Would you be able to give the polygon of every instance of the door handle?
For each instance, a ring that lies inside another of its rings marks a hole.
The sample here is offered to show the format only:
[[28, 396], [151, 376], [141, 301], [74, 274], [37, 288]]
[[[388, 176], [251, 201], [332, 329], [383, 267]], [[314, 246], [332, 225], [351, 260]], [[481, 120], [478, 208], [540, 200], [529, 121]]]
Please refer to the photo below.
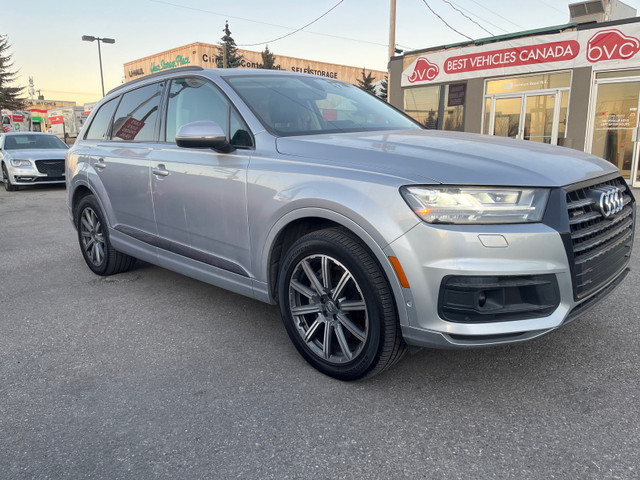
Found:
[[98, 161], [94, 165], [95, 168], [99, 169], [103, 169], [107, 167], [107, 165], [108, 164], [104, 163], [104, 158], [99, 158]]
[[166, 170], [166, 169], [164, 164], [159, 164], [158, 166], [152, 169], [152, 173], [157, 176], [164, 177], [168, 176], [170, 171]]

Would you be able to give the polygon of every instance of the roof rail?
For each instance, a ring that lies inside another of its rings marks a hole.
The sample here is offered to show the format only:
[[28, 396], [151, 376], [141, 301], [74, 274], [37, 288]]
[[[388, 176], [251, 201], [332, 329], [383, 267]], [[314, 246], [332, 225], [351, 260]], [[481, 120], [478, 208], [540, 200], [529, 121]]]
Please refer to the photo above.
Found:
[[164, 71], [158, 72], [127, 82], [116, 87], [109, 91], [105, 96], [107, 96], [125, 87], [153, 78], [165, 75], [169, 73], [177, 72], [192, 71], [201, 71], [205, 68], [198, 66], [187, 66], [183, 67], [174, 68], [169, 71]]

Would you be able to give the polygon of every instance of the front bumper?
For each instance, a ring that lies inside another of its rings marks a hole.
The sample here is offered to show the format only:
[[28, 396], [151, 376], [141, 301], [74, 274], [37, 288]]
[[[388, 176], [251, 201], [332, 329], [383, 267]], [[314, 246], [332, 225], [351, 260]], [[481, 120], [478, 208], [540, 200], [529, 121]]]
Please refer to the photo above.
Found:
[[12, 184], [18, 186], [23, 186], [45, 184], [65, 184], [65, 175], [64, 171], [51, 174], [43, 173], [39, 172], [37, 168], [33, 166], [16, 167], [7, 165], [7, 172], [10, 177]]
[[[570, 268], [562, 239], [558, 232], [543, 224], [484, 226], [439, 226], [420, 224], [388, 246], [388, 254], [396, 256], [403, 267], [411, 289], [405, 289], [403, 300], [409, 312], [409, 325], [403, 326], [403, 333], [407, 343], [420, 346], [459, 348], [506, 343], [531, 339], [559, 327], [576, 304], [574, 300]], [[508, 321], [469, 323], [445, 321], [438, 313], [438, 305], [443, 279], [450, 276], [499, 276], [546, 275], [554, 275], [558, 283], [559, 304], [553, 313], [542, 317]]]
[[[618, 286], [628, 272], [635, 222], [635, 205], [632, 194], [627, 187], [624, 208], [609, 219], [599, 218], [596, 205], [589, 201], [589, 193], [594, 189], [625, 183], [621, 180], [606, 178], [553, 191], [543, 223], [475, 226], [419, 224], [386, 247], [385, 254], [398, 257], [410, 285], [397, 300], [407, 310], [408, 324], [400, 325], [407, 344], [444, 348], [467, 348], [517, 342], [538, 337], [565, 325], [594, 306]], [[502, 298], [512, 297], [500, 305], [500, 296], [482, 288], [483, 282], [499, 290], [501, 285], [548, 285], [544, 286], [511, 288]], [[491, 298], [499, 314], [488, 313], [482, 304]]]

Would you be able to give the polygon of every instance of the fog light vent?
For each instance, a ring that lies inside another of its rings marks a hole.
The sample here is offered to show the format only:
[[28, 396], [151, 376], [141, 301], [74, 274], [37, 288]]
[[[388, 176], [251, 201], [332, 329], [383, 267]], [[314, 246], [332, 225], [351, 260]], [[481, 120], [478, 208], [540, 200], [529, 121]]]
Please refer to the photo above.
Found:
[[440, 290], [438, 310], [440, 317], [451, 322], [466, 323], [482, 323], [504, 321], [511, 321], [544, 317], [551, 315], [559, 305], [560, 299], [558, 284], [554, 274], [548, 275], [522, 276], [448, 276], [443, 279]]

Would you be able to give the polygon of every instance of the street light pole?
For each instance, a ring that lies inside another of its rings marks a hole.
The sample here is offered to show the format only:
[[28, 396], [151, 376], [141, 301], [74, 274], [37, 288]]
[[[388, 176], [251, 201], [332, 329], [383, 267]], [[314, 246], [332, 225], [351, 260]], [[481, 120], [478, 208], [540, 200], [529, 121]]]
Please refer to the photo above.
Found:
[[100, 42], [112, 44], [115, 43], [115, 39], [111, 38], [103, 38], [85, 35], [83, 35], [82, 38], [83, 41], [88, 41], [90, 42], [97, 41], [98, 45], [99, 60], [101, 80], [102, 90], [102, 94], [104, 98], [105, 93], [104, 91], [103, 70], [101, 56]]
[[97, 39], [97, 43], [99, 56], [100, 72], [101, 78], [102, 94], [104, 98], [105, 93], [104, 90], [103, 72], [101, 56], [100, 39]]

